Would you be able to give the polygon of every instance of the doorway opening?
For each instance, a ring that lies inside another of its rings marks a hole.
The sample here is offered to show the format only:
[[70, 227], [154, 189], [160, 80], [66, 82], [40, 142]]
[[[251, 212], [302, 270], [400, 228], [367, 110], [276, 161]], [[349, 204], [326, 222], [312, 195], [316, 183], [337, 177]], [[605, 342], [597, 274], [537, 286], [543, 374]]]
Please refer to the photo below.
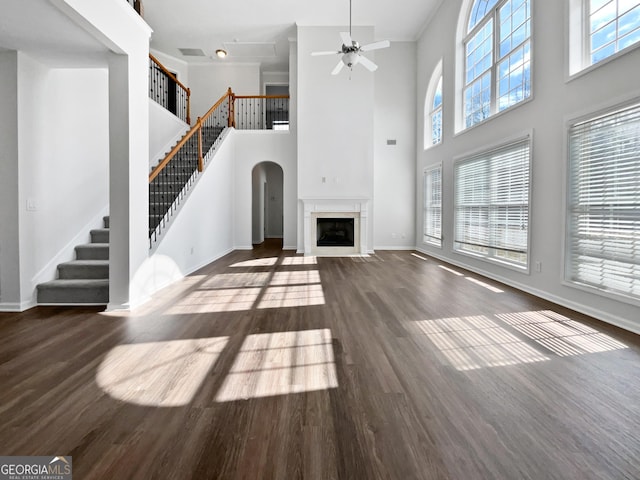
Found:
[[272, 243], [282, 242], [283, 234], [283, 193], [284, 177], [282, 168], [274, 162], [266, 161], [257, 164], [252, 171], [252, 245], [260, 245], [268, 241]]

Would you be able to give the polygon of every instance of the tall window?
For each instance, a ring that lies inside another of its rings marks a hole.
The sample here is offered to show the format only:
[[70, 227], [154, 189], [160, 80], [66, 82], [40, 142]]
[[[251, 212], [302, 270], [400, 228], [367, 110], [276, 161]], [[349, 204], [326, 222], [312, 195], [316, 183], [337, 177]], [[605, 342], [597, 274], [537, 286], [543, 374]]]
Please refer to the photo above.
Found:
[[454, 166], [455, 200], [454, 222], [455, 226], [454, 248], [458, 251], [525, 268], [528, 263], [528, 242], [530, 171], [530, 141], [528, 137], [517, 142], [456, 162]]
[[431, 119], [431, 140], [433, 145], [440, 143], [442, 140], [442, 76], [440, 76], [433, 99], [432, 108], [430, 115]]
[[530, 8], [531, 0], [474, 0], [468, 18], [467, 34], [464, 40], [464, 66], [463, 110], [464, 128], [470, 127], [482, 121], [491, 115], [514, 105], [530, 96], [531, 20]]
[[610, 292], [619, 293], [640, 300], [640, 103], [572, 125], [569, 129], [569, 176], [565, 279], [570, 282]]
[[640, 0], [569, 0], [569, 12], [570, 40], [569, 74], [575, 74], [588, 67], [603, 61], [621, 52], [640, 46]]
[[424, 148], [426, 149], [434, 145], [439, 144], [442, 140], [443, 106], [442, 83], [442, 60], [440, 60], [431, 77], [427, 91], [425, 102], [424, 115]]
[[442, 245], [441, 227], [442, 213], [442, 182], [441, 165], [439, 165], [424, 170], [424, 186], [423, 190], [424, 194], [424, 231], [423, 242], [438, 246]]
[[584, 17], [588, 24], [586, 29], [589, 33], [589, 64], [594, 64], [640, 41], [640, 0], [587, 0], [589, 14]]

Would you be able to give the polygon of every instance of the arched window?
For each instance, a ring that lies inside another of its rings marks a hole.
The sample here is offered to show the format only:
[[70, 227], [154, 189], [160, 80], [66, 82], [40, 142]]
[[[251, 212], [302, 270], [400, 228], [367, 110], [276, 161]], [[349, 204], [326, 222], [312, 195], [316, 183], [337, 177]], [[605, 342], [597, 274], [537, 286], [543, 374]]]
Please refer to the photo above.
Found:
[[570, 0], [570, 50], [571, 54], [570, 69], [571, 75], [583, 69], [609, 58], [640, 44], [640, 0]]
[[492, 115], [516, 104], [529, 97], [531, 92], [530, 82], [531, 76], [531, 0], [474, 0], [466, 15], [461, 15], [461, 21], [465, 22], [466, 29], [463, 40], [464, 48], [464, 66], [462, 88], [463, 128], [467, 128], [480, 122]]
[[443, 118], [442, 113], [443, 104], [442, 85], [442, 58], [436, 66], [431, 76], [427, 90], [424, 109], [424, 150], [434, 145], [439, 144], [442, 140], [442, 122]]

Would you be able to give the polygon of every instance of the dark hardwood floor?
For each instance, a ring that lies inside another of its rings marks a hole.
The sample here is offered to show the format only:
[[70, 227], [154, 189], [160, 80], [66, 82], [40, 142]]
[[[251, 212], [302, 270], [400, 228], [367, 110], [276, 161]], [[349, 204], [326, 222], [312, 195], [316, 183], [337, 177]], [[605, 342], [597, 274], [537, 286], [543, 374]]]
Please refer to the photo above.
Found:
[[368, 258], [310, 258], [295, 256], [268, 244], [249, 252], [234, 252], [156, 295], [152, 302], [129, 314], [101, 312], [90, 308], [38, 308], [17, 314], [0, 314], [0, 455], [72, 455], [75, 479], [546, 479], [640, 479], [640, 341], [639, 337], [430, 258], [408, 252], [381, 252]]

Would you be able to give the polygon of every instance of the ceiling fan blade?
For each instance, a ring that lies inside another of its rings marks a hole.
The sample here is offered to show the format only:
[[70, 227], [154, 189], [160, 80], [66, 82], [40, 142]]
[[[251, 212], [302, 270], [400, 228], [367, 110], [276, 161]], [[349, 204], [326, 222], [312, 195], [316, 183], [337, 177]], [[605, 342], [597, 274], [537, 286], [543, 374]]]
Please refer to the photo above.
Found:
[[349, 32], [340, 32], [340, 35], [344, 46], [351, 47], [353, 44], [351, 36]]
[[364, 56], [362, 55], [358, 55], [359, 63], [361, 64], [371, 72], [375, 71], [378, 67], [376, 64]]
[[360, 49], [362, 51], [370, 51], [385, 48], [389, 48], [390, 44], [389, 40], [383, 40], [385, 41], [381, 41], [362, 46]]
[[332, 75], [336, 75], [340, 73], [340, 72], [344, 66], [344, 64], [342, 60], [340, 60], [338, 64], [336, 66], [331, 73]]
[[339, 54], [343, 52], [337, 51], [320, 51], [318, 52], [313, 52], [312, 51], [311, 56], [317, 56], [330, 55]]

